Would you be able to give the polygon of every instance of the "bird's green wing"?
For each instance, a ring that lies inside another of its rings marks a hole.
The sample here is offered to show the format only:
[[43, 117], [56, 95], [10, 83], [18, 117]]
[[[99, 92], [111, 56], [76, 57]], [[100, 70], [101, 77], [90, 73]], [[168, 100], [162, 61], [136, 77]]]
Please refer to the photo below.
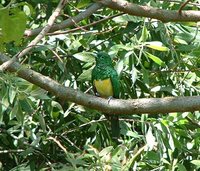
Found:
[[95, 95], [97, 95], [97, 91], [95, 86], [94, 85], [94, 80], [98, 78], [96, 78], [97, 74], [96, 71], [97, 73], [96, 68], [97, 67], [93, 68], [91, 75], [91, 79], [93, 87], [93, 92], [94, 90]]
[[113, 95], [114, 93], [113, 97], [115, 98], [119, 98], [120, 89], [120, 85], [119, 78], [116, 71], [114, 70], [113, 70], [110, 76], [111, 82], [112, 82], [113, 90]]
[[[110, 119], [111, 123], [112, 138], [118, 143], [118, 139], [120, 134], [119, 117], [118, 115], [112, 115]], [[111, 82], [112, 82], [113, 92], [114, 95], [112, 96], [115, 98], [119, 98], [120, 90], [120, 84], [118, 75], [116, 71], [115, 69], [114, 71], [114, 67], [113, 69], [110, 76]]]

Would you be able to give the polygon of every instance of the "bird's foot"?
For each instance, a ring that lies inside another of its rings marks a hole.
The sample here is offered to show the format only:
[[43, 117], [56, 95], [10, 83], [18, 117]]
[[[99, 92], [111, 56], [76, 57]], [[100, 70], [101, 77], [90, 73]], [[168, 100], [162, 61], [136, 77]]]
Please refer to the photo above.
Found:
[[110, 95], [108, 98], [108, 105], [110, 103], [111, 99], [113, 99], [112, 95], [111, 97]]

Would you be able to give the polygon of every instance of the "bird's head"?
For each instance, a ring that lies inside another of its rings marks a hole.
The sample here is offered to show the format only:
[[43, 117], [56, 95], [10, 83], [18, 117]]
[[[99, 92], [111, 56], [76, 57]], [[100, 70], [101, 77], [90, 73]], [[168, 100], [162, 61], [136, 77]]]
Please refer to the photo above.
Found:
[[110, 56], [105, 52], [98, 52], [96, 58], [96, 63], [99, 64], [112, 65], [112, 61]]

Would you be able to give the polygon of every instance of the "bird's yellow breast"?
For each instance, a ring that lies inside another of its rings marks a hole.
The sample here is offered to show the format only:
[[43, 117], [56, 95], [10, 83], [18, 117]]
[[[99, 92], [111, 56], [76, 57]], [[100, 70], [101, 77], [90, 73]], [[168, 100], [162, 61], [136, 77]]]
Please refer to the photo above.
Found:
[[113, 96], [113, 90], [112, 83], [109, 77], [108, 79], [102, 80], [94, 80], [94, 81], [93, 83], [96, 89], [98, 94], [102, 97], [108, 97]]

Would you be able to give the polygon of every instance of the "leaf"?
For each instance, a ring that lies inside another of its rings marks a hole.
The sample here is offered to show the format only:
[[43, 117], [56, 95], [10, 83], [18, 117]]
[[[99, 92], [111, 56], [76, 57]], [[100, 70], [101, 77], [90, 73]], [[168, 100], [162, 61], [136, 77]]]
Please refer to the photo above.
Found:
[[180, 38], [176, 37], [174, 38], [174, 42], [181, 44], [188, 45], [188, 43], [184, 40]]
[[139, 42], [145, 42], [147, 40], [149, 32], [148, 31], [145, 25], [144, 24], [142, 31], [141, 38], [140, 36]]
[[88, 70], [84, 70], [79, 76], [77, 79], [77, 81], [90, 81], [91, 79], [91, 74], [93, 67], [89, 68]]
[[28, 165], [26, 163], [22, 163], [24, 164], [18, 165], [15, 167], [9, 170], [12, 171], [30, 171], [30, 166], [26, 166]]
[[[142, 66], [143, 79], [143, 83], [142, 84], [147, 84], [148, 86], [149, 82], [149, 75], [150, 75], [148, 70], [143, 67]], [[141, 89], [144, 91], [146, 88], [146, 85], [144, 87], [145, 89]], [[139, 82], [140, 82], [140, 81], [139, 80]]]
[[177, 166], [178, 166], [178, 170], [176, 171], [187, 171], [187, 170], [183, 164], [178, 163]]
[[42, 114], [40, 114], [42, 113], [38, 114], [38, 117], [40, 125], [44, 133], [45, 131], [46, 133], [46, 125], [45, 120]]
[[101, 157], [108, 155], [113, 149], [113, 146], [109, 146], [105, 148], [99, 153], [100, 158]]
[[128, 136], [135, 138], [139, 138], [139, 136], [137, 132], [130, 131], [128, 130], [125, 135]]
[[16, 117], [16, 113], [18, 109], [18, 104], [15, 104], [18, 102], [16, 102], [10, 113], [9, 118], [10, 116], [10, 120], [11, 120]]
[[83, 8], [87, 6], [88, 6], [91, 1], [92, 0], [83, 0], [79, 1], [79, 3], [77, 4], [77, 8]]
[[7, 88], [3, 86], [2, 92], [3, 91], [4, 91], [3, 96], [1, 101], [2, 105], [2, 111], [5, 111], [9, 106], [8, 92], [8, 89]]
[[135, 83], [137, 78], [137, 72], [138, 72], [134, 65], [132, 65], [131, 75], [131, 79], [134, 86]]
[[165, 62], [164, 62], [159, 58], [158, 57], [147, 52], [144, 53], [148, 56], [147, 57], [151, 59], [157, 64], [164, 67], [166, 65]]
[[130, 51], [134, 49], [134, 46], [131, 44], [127, 44], [125, 45], [121, 44], [117, 44], [113, 46], [109, 49], [109, 55], [111, 56], [115, 55], [122, 49], [128, 51]]
[[152, 160], [160, 162], [158, 161], [160, 161], [160, 157], [159, 154], [153, 151], [148, 151], [147, 156], [147, 158]]
[[168, 48], [164, 46], [163, 46], [162, 42], [154, 41], [150, 42], [146, 42], [145, 45], [150, 48], [155, 50], [162, 51], [167, 51], [170, 49]]
[[121, 59], [117, 64], [115, 67], [118, 74], [119, 75], [120, 75], [123, 69], [124, 65], [124, 59]]
[[191, 163], [195, 165], [199, 168], [200, 166], [200, 160], [192, 160]]
[[152, 92], [156, 92], [163, 91], [171, 93], [174, 91], [175, 91], [172, 87], [168, 86], [156, 86], [152, 88], [151, 91]]
[[22, 110], [20, 102], [17, 100], [15, 103], [15, 104], [10, 114], [10, 119], [13, 119], [15, 116], [17, 118], [18, 122], [20, 122], [22, 125], [24, 120], [24, 115]]
[[31, 103], [30, 101], [29, 103], [29, 99], [27, 97], [21, 100], [19, 100], [19, 102], [23, 111], [25, 111], [27, 113], [32, 113], [34, 111], [32, 106]]
[[[120, 24], [126, 24], [129, 25], [129, 23], [134, 24], [132, 25], [132, 29], [133, 31], [135, 27], [138, 26], [138, 22], [141, 21], [143, 21], [138, 17], [126, 14], [119, 16], [112, 19], [115, 23]], [[128, 21], [128, 24], [127, 23]]]
[[148, 130], [148, 131], [145, 137], [146, 137], [147, 146], [148, 146], [150, 151], [153, 149], [156, 144], [156, 140], [152, 132], [152, 128], [150, 126]]
[[82, 53], [77, 53], [73, 55], [75, 58], [81, 61], [85, 62], [89, 62], [94, 63], [95, 61], [95, 57], [94, 53], [88, 52], [80, 52]]
[[91, 121], [82, 115], [77, 115], [77, 120], [78, 118], [81, 122], [85, 123], [89, 123], [87, 122]]
[[8, 9], [0, 10], [0, 19], [1, 37], [3, 42], [8, 43], [12, 41], [14, 41], [16, 45], [18, 45], [23, 37], [24, 32], [26, 27], [26, 16], [24, 12], [17, 8], [12, 8], [14, 9]]
[[9, 88], [9, 100], [10, 104], [12, 104], [16, 95], [16, 91], [11, 85]]
[[189, 42], [194, 38], [192, 34], [187, 32], [181, 32], [183, 33], [179, 33], [175, 36], [175, 40], [178, 40], [179, 43], [183, 44], [187, 43], [185, 44], [189, 44], [186, 42]]
[[51, 112], [51, 116], [53, 119], [57, 119], [62, 112], [63, 115], [64, 112], [62, 107], [58, 102], [54, 101], [52, 101], [51, 104], [52, 108]]
[[50, 99], [47, 94], [47, 90], [46, 92], [45, 90], [38, 87], [34, 87], [34, 88], [30, 93], [30, 95], [36, 98], [37, 99]]

